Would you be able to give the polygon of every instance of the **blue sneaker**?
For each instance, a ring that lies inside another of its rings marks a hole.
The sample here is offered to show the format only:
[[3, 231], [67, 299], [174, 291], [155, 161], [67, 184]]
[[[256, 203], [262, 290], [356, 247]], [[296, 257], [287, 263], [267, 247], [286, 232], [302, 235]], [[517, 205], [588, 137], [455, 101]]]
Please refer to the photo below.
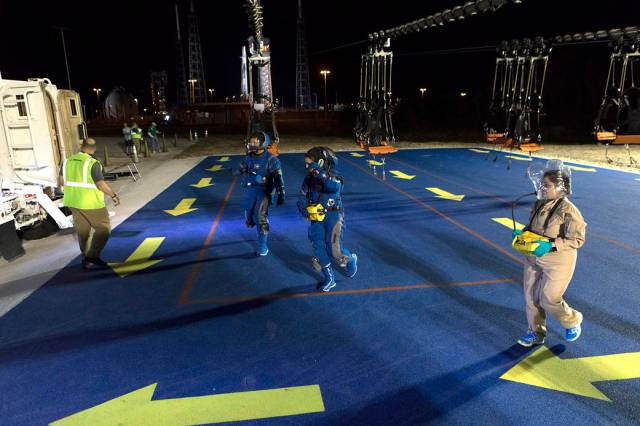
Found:
[[517, 340], [517, 343], [524, 347], [530, 348], [534, 345], [540, 345], [544, 343], [545, 337], [541, 335], [536, 332], [530, 332]]
[[566, 331], [565, 339], [570, 342], [572, 342], [576, 340], [580, 337], [581, 333], [581, 327], [579, 324], [578, 326], [571, 328], [567, 328]]
[[323, 292], [327, 292], [329, 291], [336, 286], [335, 277], [330, 265], [327, 266], [322, 268], [322, 272], [324, 277], [324, 282], [321, 288]]
[[267, 246], [267, 234], [259, 234], [258, 239], [258, 248], [257, 255], [262, 257], [267, 256], [269, 250]]
[[357, 261], [358, 257], [355, 253], [351, 253], [351, 258], [347, 264], [345, 269], [348, 277], [350, 278], [356, 275], [357, 271]]

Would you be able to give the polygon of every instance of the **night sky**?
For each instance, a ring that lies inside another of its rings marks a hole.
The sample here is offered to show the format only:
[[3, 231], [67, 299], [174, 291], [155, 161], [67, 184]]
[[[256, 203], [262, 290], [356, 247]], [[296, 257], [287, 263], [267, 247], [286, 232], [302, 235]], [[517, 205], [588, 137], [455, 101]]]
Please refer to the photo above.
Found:
[[[0, 70], [6, 79], [24, 79], [35, 76], [48, 77], [60, 87], [67, 87], [60, 35], [52, 26], [65, 26], [72, 29], [66, 35], [72, 85], [85, 99], [93, 101], [92, 87], [101, 87], [105, 96], [115, 85], [123, 85], [144, 103], [148, 102], [149, 70], [167, 70], [170, 79], [169, 100], [174, 99], [175, 45], [174, 1], [97, 1], [92, 3], [3, 1], [3, 38], [0, 48]], [[406, 99], [419, 96], [418, 87], [428, 87], [434, 96], [453, 96], [463, 90], [470, 94], [469, 99], [484, 109], [493, 74], [494, 53], [443, 55], [401, 56], [408, 53], [460, 47], [495, 45], [504, 39], [554, 35], [640, 25], [640, 1], [524, 0], [521, 5], [507, 5], [495, 13], [486, 13], [437, 28], [393, 40], [394, 52], [397, 56], [394, 71], [395, 93]], [[366, 38], [368, 33], [405, 23], [465, 3], [461, 0], [387, 1], [303, 0], [310, 60], [312, 92], [317, 92], [322, 103], [321, 68], [326, 66], [333, 71], [329, 79], [329, 99], [334, 100], [337, 91], [339, 101], [355, 101], [358, 92], [359, 55], [364, 45], [321, 54], [315, 52]], [[242, 1], [210, 1], [196, 0], [207, 85], [221, 96], [239, 94], [240, 48], [250, 34]], [[608, 49], [606, 45], [556, 48], [551, 59], [548, 104], [579, 95], [590, 105], [600, 96], [608, 63]], [[273, 76], [275, 97], [283, 98], [285, 106], [292, 106], [295, 90], [295, 61], [297, 0], [263, 0], [265, 22], [264, 35], [271, 38]], [[180, 0], [180, 7], [185, 31], [188, 1]]]

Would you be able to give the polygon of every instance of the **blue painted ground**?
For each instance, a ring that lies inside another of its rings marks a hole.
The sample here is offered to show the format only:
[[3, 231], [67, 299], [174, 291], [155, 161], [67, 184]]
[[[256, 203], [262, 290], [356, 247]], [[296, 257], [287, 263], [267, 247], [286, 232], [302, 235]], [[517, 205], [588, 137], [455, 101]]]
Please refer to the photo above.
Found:
[[[0, 424], [5, 425], [43, 425], [156, 382], [155, 400], [316, 384], [321, 388], [326, 412], [255, 421], [259, 424], [341, 424], [392, 425], [425, 423], [470, 424], [636, 424], [640, 422], [640, 379], [602, 382], [595, 385], [613, 401], [607, 402], [503, 380], [499, 377], [530, 353], [513, 343], [527, 329], [520, 285], [522, 270], [521, 259], [510, 250], [511, 231], [490, 219], [511, 216], [508, 201], [532, 190], [524, 172], [529, 162], [515, 161], [509, 171], [503, 158], [488, 162], [483, 154], [463, 149], [404, 150], [388, 158], [387, 171], [398, 170], [416, 177], [406, 181], [389, 175], [385, 183], [371, 174], [364, 157], [339, 154], [346, 183], [346, 245], [360, 256], [359, 274], [350, 280], [341, 275], [336, 292], [321, 296], [314, 290], [320, 277], [312, 270], [306, 222], [297, 215], [294, 198], [304, 174], [302, 155], [281, 155], [289, 198], [284, 207], [271, 209], [272, 230], [269, 257], [255, 258], [255, 230], [246, 230], [241, 209], [242, 190], [228, 171], [205, 171], [219, 163], [217, 156], [206, 159], [116, 229], [102, 257], [115, 262], [124, 261], [146, 237], [166, 237], [153, 257], [162, 262], [123, 279], [109, 271], [83, 272], [78, 259], [0, 320]], [[583, 338], [573, 344], [563, 343], [560, 326], [551, 319], [547, 345], [564, 359], [640, 351], [640, 228], [640, 183], [633, 174], [600, 169], [595, 172], [574, 171], [574, 201], [588, 221], [587, 244], [580, 250], [577, 271], [565, 298], [585, 315]], [[196, 211], [176, 218], [163, 213], [184, 198], [196, 198]], [[466, 197], [460, 202], [438, 199], [424, 187], [437, 187]], [[204, 177], [214, 177], [215, 186], [198, 190], [189, 186]], [[529, 206], [525, 201], [517, 211], [518, 220], [526, 221]]]

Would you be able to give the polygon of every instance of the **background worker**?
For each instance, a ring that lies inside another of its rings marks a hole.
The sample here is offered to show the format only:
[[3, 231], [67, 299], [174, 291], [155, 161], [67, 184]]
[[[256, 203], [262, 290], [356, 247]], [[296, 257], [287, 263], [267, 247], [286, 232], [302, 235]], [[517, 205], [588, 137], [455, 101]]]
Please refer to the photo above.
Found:
[[127, 155], [132, 155], [133, 153], [133, 148], [132, 150], [133, 143], [131, 133], [131, 129], [128, 125], [128, 123], [124, 123], [122, 131], [124, 139], [125, 147], [125, 151]]
[[107, 267], [107, 263], [102, 260], [100, 255], [108, 240], [111, 229], [109, 215], [105, 205], [104, 194], [112, 198], [115, 206], [119, 205], [120, 201], [117, 195], [104, 180], [102, 164], [93, 156], [96, 150], [96, 143], [94, 139], [88, 138], [82, 143], [80, 152], [69, 157], [63, 164], [61, 180], [64, 187], [64, 206], [69, 208], [73, 214], [74, 227], [77, 231], [80, 250], [83, 256], [82, 263], [83, 268], [87, 269], [92, 266]]
[[155, 122], [152, 122], [150, 126], [147, 131], [151, 144], [151, 148], [150, 148], [152, 153], [159, 152], [160, 152], [160, 148], [158, 139], [158, 135], [162, 133], [159, 131]]
[[134, 122], [132, 125], [131, 131], [131, 137], [133, 142], [133, 146], [139, 154], [142, 141], [143, 134], [142, 133], [142, 129], [138, 127], [137, 123]]

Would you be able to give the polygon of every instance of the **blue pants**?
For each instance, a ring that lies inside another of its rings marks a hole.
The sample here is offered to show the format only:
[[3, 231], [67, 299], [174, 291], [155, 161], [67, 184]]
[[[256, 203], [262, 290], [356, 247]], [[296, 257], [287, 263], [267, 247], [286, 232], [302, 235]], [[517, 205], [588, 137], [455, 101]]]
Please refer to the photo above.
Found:
[[331, 264], [333, 258], [340, 266], [345, 267], [350, 258], [351, 254], [349, 250], [343, 246], [343, 238], [345, 225], [343, 214], [339, 211], [328, 211], [324, 220], [319, 222], [312, 222], [308, 231], [308, 237], [312, 244], [314, 255], [318, 260], [321, 266], [324, 267]]
[[245, 218], [247, 227], [257, 226], [257, 230], [258, 234], [267, 234], [269, 230], [268, 211], [271, 201], [271, 195], [262, 190], [249, 189], [245, 197], [245, 202], [244, 206], [245, 210]]
[[160, 152], [159, 142], [157, 137], [150, 137], [151, 147], [151, 151], [154, 152]]

